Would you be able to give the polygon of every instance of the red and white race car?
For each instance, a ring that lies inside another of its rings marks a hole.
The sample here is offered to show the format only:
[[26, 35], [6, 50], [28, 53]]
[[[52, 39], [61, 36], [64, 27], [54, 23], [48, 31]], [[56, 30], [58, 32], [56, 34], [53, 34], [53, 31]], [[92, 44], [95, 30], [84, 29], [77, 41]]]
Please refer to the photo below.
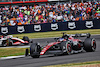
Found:
[[[48, 43], [47, 45], [42, 48], [38, 43], [32, 43], [30, 47], [30, 56], [33, 58], [38, 58], [41, 56], [39, 55], [52, 54], [56, 55], [61, 54], [70, 54], [78, 52], [77, 53], [84, 51], [82, 50], [85, 50], [87, 52], [92, 52], [96, 50], [96, 42], [94, 38], [90, 38], [91, 35], [89, 33], [85, 34], [77, 34], [71, 35], [73, 34], [68, 35], [70, 34], [64, 34], [63, 32], [63, 36], [59, 38], [54, 38], [55, 40], [55, 42]], [[82, 40], [77, 37], [86, 37], [85, 40]], [[28, 49], [26, 49], [26, 51], [25, 55], [28, 56], [29, 52], [28, 54]]]
[[26, 36], [23, 37], [23, 39], [20, 39], [16, 37], [14, 37], [11, 35], [3, 35], [1, 36], [0, 37], [0, 46], [6, 46], [19, 45], [28, 45], [29, 43], [29, 38]]

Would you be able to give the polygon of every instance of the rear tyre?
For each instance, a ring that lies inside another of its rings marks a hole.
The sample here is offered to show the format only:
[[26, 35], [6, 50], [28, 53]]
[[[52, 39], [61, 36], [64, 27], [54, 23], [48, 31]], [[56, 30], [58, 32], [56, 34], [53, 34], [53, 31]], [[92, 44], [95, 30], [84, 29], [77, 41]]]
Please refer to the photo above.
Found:
[[84, 50], [87, 52], [92, 52], [96, 50], [96, 43], [95, 39], [91, 38], [86, 38], [84, 42]]
[[29, 42], [29, 38], [26, 36], [24, 36], [22, 40], [27, 41]]
[[40, 56], [41, 48], [38, 44], [37, 46], [37, 43], [32, 43], [30, 47], [30, 56], [33, 58], [39, 58]]

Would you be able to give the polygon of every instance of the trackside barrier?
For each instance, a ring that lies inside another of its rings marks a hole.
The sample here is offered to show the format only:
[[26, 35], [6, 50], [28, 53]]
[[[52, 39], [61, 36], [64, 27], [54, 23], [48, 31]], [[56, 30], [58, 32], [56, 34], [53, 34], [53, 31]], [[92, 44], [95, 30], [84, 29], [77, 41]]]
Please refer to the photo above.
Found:
[[54, 31], [70, 30], [75, 30], [90, 29], [100, 29], [100, 19], [96, 19], [94, 20], [77, 21], [73, 21], [63, 22], [51, 23], [37, 24], [23, 25], [19, 26], [15, 25], [17, 26], [0, 26], [0, 32], [1, 30], [0, 35], [3, 34], [11, 34], [26, 33], [39, 32]]

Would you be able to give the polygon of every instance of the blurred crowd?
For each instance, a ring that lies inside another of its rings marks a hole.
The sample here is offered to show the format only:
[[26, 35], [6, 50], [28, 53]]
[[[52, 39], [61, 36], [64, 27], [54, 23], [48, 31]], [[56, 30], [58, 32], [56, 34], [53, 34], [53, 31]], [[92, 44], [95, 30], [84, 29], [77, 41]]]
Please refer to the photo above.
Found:
[[47, 3], [43, 5], [39, 4], [27, 5], [16, 5], [0, 7], [0, 25], [2, 26], [6, 26], [11, 25], [9, 26], [20, 25], [34, 24], [47, 23], [52, 23], [59, 22], [74, 21], [86, 20], [95, 19], [99, 19], [100, 17], [100, 2], [85, 2], [83, 3], [67, 3], [51, 4]]

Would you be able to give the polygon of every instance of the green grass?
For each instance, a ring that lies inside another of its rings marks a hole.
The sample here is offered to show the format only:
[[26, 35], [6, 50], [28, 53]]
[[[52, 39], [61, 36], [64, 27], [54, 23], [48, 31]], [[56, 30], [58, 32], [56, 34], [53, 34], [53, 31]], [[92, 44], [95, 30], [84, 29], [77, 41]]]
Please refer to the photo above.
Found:
[[86, 30], [75, 30], [61, 31], [55, 31], [45, 32], [41, 32], [29, 33], [17, 34], [13, 34], [14, 37], [17, 37], [22, 38], [24, 36], [28, 36], [30, 38], [43, 38], [54, 37], [58, 37], [62, 36], [61, 32], [66, 32], [68, 34], [72, 34], [81, 33], [85, 33], [96, 34], [100, 34], [100, 29], [90, 29]]
[[[97, 64], [100, 64], [100, 61], [93, 61], [89, 62], [86, 62], [76, 63], [64, 64], [56, 65], [44, 66], [45, 67], [74, 67], [86, 65]], [[88, 66], [84, 66], [86, 67]]]
[[0, 48], [0, 57], [2, 57], [13, 56], [24, 55], [25, 53], [25, 49], [27, 48]]

